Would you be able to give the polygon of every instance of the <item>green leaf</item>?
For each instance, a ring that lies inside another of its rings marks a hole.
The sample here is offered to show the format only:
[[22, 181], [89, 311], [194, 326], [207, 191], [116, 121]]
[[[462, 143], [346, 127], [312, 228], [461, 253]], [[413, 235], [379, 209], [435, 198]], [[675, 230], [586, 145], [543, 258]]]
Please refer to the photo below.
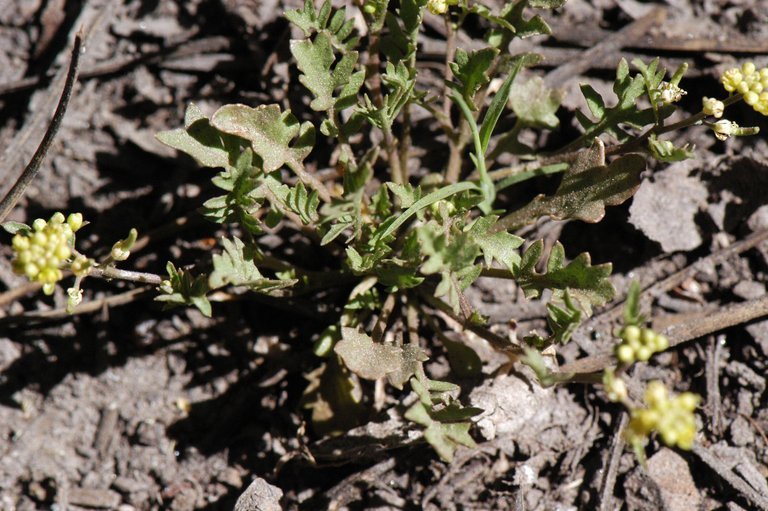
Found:
[[398, 389], [402, 389], [405, 383], [409, 381], [412, 376], [423, 373], [422, 363], [429, 359], [425, 351], [418, 346], [408, 344], [404, 344], [402, 348], [400, 367], [396, 370], [387, 374], [388, 382]]
[[231, 240], [225, 238], [220, 239], [225, 251], [221, 254], [214, 254], [212, 258], [213, 270], [209, 277], [209, 284], [211, 288], [218, 288], [230, 284], [237, 286], [251, 284], [263, 278], [254, 261], [258, 254], [257, 248], [250, 244], [246, 246], [239, 238], [235, 237]]
[[[313, 0], [305, 0], [303, 9], [289, 10], [285, 12], [285, 17], [293, 24], [302, 30], [305, 36], [307, 37], [311, 36], [314, 31], [319, 29], [317, 14]], [[330, 7], [330, 0], [326, 0], [326, 2]]]
[[542, 78], [534, 77], [523, 84], [519, 84], [511, 89], [509, 99], [511, 107], [520, 122], [525, 126], [539, 128], [556, 129], [559, 125], [559, 120], [556, 114], [563, 97], [563, 92], [546, 87]]
[[404, 184], [399, 184], [391, 182], [387, 182], [386, 185], [389, 190], [399, 199], [401, 208], [409, 208], [417, 201], [421, 199], [422, 195], [420, 187], [414, 187], [408, 183]]
[[457, 89], [473, 111], [478, 109], [474, 102], [474, 96], [480, 88], [489, 82], [488, 70], [499, 52], [497, 48], [486, 48], [468, 53], [461, 48], [457, 48], [455, 58], [455, 62], [450, 63], [450, 67], [458, 83]]
[[278, 200], [281, 207], [297, 214], [305, 225], [319, 221], [319, 216], [317, 211], [320, 201], [318, 191], [312, 190], [309, 194], [303, 183], [299, 182], [296, 186], [291, 187], [280, 182], [273, 176], [269, 176], [264, 179], [264, 183], [273, 193]]
[[484, 117], [479, 130], [479, 136], [483, 154], [487, 151], [490, 138], [503, 111], [507, 103], [512, 84], [520, 69], [524, 60], [523, 58], [518, 58], [515, 63], [512, 69], [494, 97]]
[[3, 229], [10, 234], [14, 235], [18, 233], [26, 234], [32, 232], [30, 226], [20, 222], [8, 221], [1, 224]]
[[315, 176], [305, 171], [302, 163], [312, 150], [315, 140], [315, 128], [310, 122], [300, 123], [290, 111], [281, 112], [280, 106], [276, 104], [260, 106], [253, 108], [240, 104], [222, 106], [212, 117], [211, 124], [223, 132], [238, 136], [249, 141], [255, 153], [262, 158], [264, 171], [268, 173], [277, 170], [286, 165], [297, 174], [299, 178], [322, 194], [325, 189]]
[[399, 347], [375, 342], [370, 336], [354, 328], [342, 327], [342, 340], [337, 343], [334, 350], [341, 358], [348, 369], [362, 378], [372, 380], [382, 378], [391, 373], [402, 370], [404, 363], [403, 349]]
[[566, 289], [562, 294], [564, 308], [552, 302], [547, 304], [548, 315], [547, 319], [549, 327], [552, 332], [552, 342], [563, 345], [567, 343], [576, 329], [581, 324], [582, 318], [582, 311], [572, 301], [569, 291]]
[[551, 196], [540, 195], [524, 207], [504, 217], [498, 222], [497, 227], [507, 230], [513, 230], [534, 222], [545, 215], [558, 220], [570, 218], [592, 223], [600, 221], [605, 213], [605, 207], [619, 205], [635, 194], [640, 184], [640, 174], [645, 168], [645, 158], [637, 154], [629, 154], [616, 159], [609, 166], [604, 166], [604, 145], [596, 138], [596, 147], [581, 152], [576, 160], [565, 173], [555, 194]]
[[498, 16], [491, 15], [477, 3], [473, 5], [470, 10], [488, 19], [497, 25], [488, 34], [487, 39], [494, 47], [506, 49], [514, 37], [524, 38], [536, 35], [549, 35], [552, 31], [545, 21], [538, 15], [528, 18], [524, 18], [525, 7], [556, 8], [564, 4], [566, 0], [518, 0], [507, 3]]
[[[339, 110], [353, 105], [357, 102], [356, 95], [365, 78], [365, 72], [361, 71], [353, 74], [358, 58], [358, 52], [351, 51], [343, 55], [334, 67], [335, 57], [330, 34], [321, 31], [314, 40], [291, 40], [290, 45], [290, 50], [297, 62], [298, 68], [302, 73], [299, 78], [302, 84], [314, 94], [315, 98], [309, 105], [314, 111], [326, 111], [332, 108]], [[335, 98], [334, 93], [339, 87], [343, 87], [339, 96]]]
[[581, 91], [586, 101], [588, 108], [594, 117], [601, 118], [605, 115], [605, 104], [601, 95], [590, 85], [585, 83], [580, 85]]
[[494, 260], [512, 270], [519, 265], [520, 257], [517, 250], [523, 243], [523, 239], [504, 231], [493, 231], [492, 229], [499, 217], [492, 215], [478, 218], [472, 225], [468, 232], [469, 236], [473, 243], [480, 247], [483, 255], [486, 267], [490, 268]]
[[382, 82], [386, 85], [388, 92], [384, 97], [383, 104], [378, 108], [366, 94], [363, 99], [363, 104], [357, 107], [356, 113], [364, 117], [372, 124], [382, 130], [391, 130], [392, 125], [399, 113], [406, 104], [423, 96], [423, 93], [419, 95], [414, 94], [415, 80], [415, 72], [411, 72], [403, 61], [396, 64], [387, 61], [386, 70], [382, 77]]
[[477, 190], [477, 184], [468, 181], [455, 183], [436, 190], [419, 199], [390, 223], [381, 225], [374, 234], [372, 238], [380, 240], [384, 239], [395, 233], [397, 229], [410, 219], [414, 215], [419, 211], [439, 201], [460, 193], [472, 190]]
[[541, 354], [536, 350], [528, 347], [524, 347], [525, 355], [519, 360], [531, 368], [534, 372], [541, 386], [546, 388], [559, 383], [568, 381], [573, 375], [569, 373], [563, 373], [553, 372], [547, 365]]
[[449, 238], [438, 225], [431, 223], [417, 228], [418, 238], [421, 244], [421, 253], [428, 258], [421, 267], [421, 273], [428, 275], [448, 271], [456, 272], [473, 265], [475, 260], [480, 253], [479, 245], [473, 243], [468, 233], [453, 233]]
[[169, 279], [161, 284], [158, 289], [162, 293], [154, 299], [157, 301], [164, 302], [167, 307], [182, 305], [192, 305], [199, 309], [201, 313], [207, 317], [211, 317], [212, 312], [211, 305], [206, 296], [209, 289], [207, 276], [204, 273], [196, 277], [181, 269], [176, 269], [172, 263], [168, 262], [166, 267], [169, 277]]
[[215, 197], [206, 201], [200, 209], [201, 214], [209, 220], [218, 223], [240, 223], [253, 234], [261, 232], [261, 226], [253, 215], [261, 206], [261, 198], [257, 192], [258, 180], [263, 174], [252, 165], [253, 154], [252, 149], [248, 148], [241, 152], [233, 166], [222, 171], [212, 179], [212, 183], [229, 193]]
[[387, 29], [381, 37], [381, 49], [387, 58], [388, 63], [397, 64], [409, 61], [416, 51], [418, 34], [422, 21], [424, 9], [428, 0], [401, 0], [397, 9], [386, 13], [385, 22]]
[[265, 172], [271, 172], [287, 165], [294, 170], [301, 167], [303, 161], [311, 152], [314, 142], [314, 127], [308, 122], [301, 124], [290, 111], [282, 112], [279, 105], [264, 105], [254, 108], [239, 104], [222, 106], [212, 117], [212, 124], [221, 131], [242, 137], [250, 142], [255, 153], [262, 158]]
[[444, 345], [451, 370], [460, 378], [471, 378], [479, 376], [482, 372], [482, 361], [476, 352], [470, 347], [462, 342], [455, 341], [442, 337], [440, 342]]
[[311, 410], [311, 420], [316, 433], [320, 435], [330, 435], [343, 433], [354, 427], [363, 423], [366, 415], [366, 408], [362, 402], [362, 388], [353, 376], [341, 365], [337, 362], [336, 357], [331, 357], [328, 362], [322, 365], [304, 376], [310, 382], [302, 394], [301, 404], [302, 408]]
[[[414, 377], [409, 380], [413, 389], [420, 399], [406, 411], [404, 417], [408, 420], [425, 427], [424, 437], [444, 461], [448, 462], [452, 461], [456, 449], [461, 445], [473, 448], [477, 446], [469, 433], [471, 423], [467, 420], [483, 411], [473, 407], [464, 407], [450, 395], [458, 390], [458, 386], [445, 382], [426, 380], [427, 388], [418, 378]], [[435, 407], [440, 404], [440, 408]]]
[[655, 95], [659, 84], [663, 78], [665, 71], [656, 71], [658, 63], [656, 60], [647, 66], [638, 60], [632, 63], [642, 71], [633, 77], [630, 76], [629, 67], [625, 59], [621, 59], [617, 68], [613, 89], [617, 97], [617, 102], [615, 106], [607, 108], [599, 94], [587, 85], [582, 85], [582, 91], [590, 111], [596, 120], [590, 120], [584, 113], [576, 112], [579, 123], [586, 129], [582, 139], [587, 140], [604, 132], [612, 135], [622, 142], [626, 141], [632, 136], [619, 126], [624, 125], [640, 128], [649, 124], [654, 124], [670, 116], [675, 110], [674, 105], [660, 105], [653, 96], [651, 99], [652, 108], [642, 109], [637, 108], [638, 100], [643, 94]]
[[187, 154], [193, 158], [202, 166], [215, 168], [219, 167], [228, 168], [235, 162], [242, 146], [242, 140], [237, 137], [223, 133], [211, 125], [209, 121], [194, 103], [190, 103], [187, 108], [185, 116], [185, 127], [158, 133], [155, 137], [164, 144]]
[[682, 147], [676, 147], [671, 141], [658, 139], [654, 133], [648, 139], [648, 143], [649, 149], [654, 158], [660, 161], [667, 162], [674, 162], [681, 161], [694, 157], [693, 149], [696, 148], [686, 144]]
[[624, 326], [628, 326], [632, 325], [636, 326], [640, 326], [645, 322], [645, 318], [642, 314], [640, 308], [640, 298], [641, 288], [639, 282], [635, 280], [631, 284], [626, 299], [623, 315]]
[[546, 262], [546, 270], [542, 273], [538, 273], [535, 268], [542, 256], [544, 245], [542, 240], [537, 240], [523, 254], [520, 268], [517, 273], [516, 280], [528, 298], [539, 298], [545, 289], [551, 289], [555, 300], [565, 300], [565, 293], [578, 301], [581, 307], [587, 314], [591, 314], [591, 307], [604, 305], [613, 298], [615, 291], [609, 279], [612, 268], [610, 263], [592, 266], [589, 253], [581, 253], [566, 265], [564, 249], [560, 242], [555, 243]]
[[285, 12], [285, 16], [289, 21], [302, 30], [306, 38], [320, 31], [329, 36], [334, 47], [345, 53], [356, 46], [359, 38], [354, 35], [354, 19], [346, 19], [346, 9], [342, 8], [336, 11], [332, 10], [331, 0], [324, 0], [319, 12], [315, 8], [313, 0], [305, 0], [303, 9], [290, 10]]

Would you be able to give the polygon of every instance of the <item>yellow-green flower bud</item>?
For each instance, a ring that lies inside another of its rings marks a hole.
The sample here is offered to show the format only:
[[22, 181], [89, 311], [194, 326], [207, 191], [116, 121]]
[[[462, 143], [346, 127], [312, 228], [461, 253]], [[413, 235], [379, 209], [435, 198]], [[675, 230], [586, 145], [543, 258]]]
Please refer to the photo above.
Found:
[[25, 264], [23, 268], [23, 272], [28, 278], [33, 279], [40, 273], [40, 271], [37, 265], [33, 263], [29, 262], [30, 263]]
[[711, 126], [716, 136], [719, 140], [724, 141], [728, 139], [735, 131], [739, 126], [734, 122], [730, 121], [726, 119], [723, 119], [716, 122]]
[[635, 341], [639, 341], [641, 333], [641, 329], [637, 326], [633, 325], [629, 325], [624, 328], [621, 333], [621, 338], [629, 342]]
[[446, 0], [428, 0], [427, 5], [428, 10], [433, 14], [438, 15], [445, 14], [448, 10], [448, 4]]
[[657, 380], [654, 380], [648, 384], [645, 394], [645, 401], [651, 408], [655, 408], [660, 404], [666, 402], [667, 398], [667, 390], [663, 383]]
[[118, 261], [125, 261], [130, 255], [130, 250], [136, 242], [137, 236], [137, 230], [133, 227], [129, 232], [129, 234], [126, 238], [115, 243], [112, 248], [110, 255], [113, 260]]
[[67, 288], [68, 301], [67, 299], [67, 312], [71, 314], [75, 309], [82, 301], [83, 297], [83, 291], [77, 287]]
[[748, 76], [750, 76], [754, 74], [756, 70], [756, 65], [752, 62], [749, 61], [742, 64], [742, 71], [743, 75]]
[[642, 345], [636, 352], [636, 359], [640, 361], [644, 362], [649, 360], [653, 354], [653, 350], [647, 345]]
[[617, 346], [616, 352], [616, 356], [619, 361], [626, 364], [632, 364], [635, 360], [635, 351], [630, 345], [626, 344], [621, 344]]
[[736, 87], [736, 91], [742, 94], [744, 94], [750, 90], [749, 84], [745, 81], [741, 81]]
[[75, 276], [82, 277], [87, 275], [93, 265], [93, 261], [90, 259], [82, 255], [78, 255], [75, 259], [70, 265], [70, 269]]
[[608, 399], [613, 402], [620, 402], [625, 400], [628, 396], [626, 384], [621, 378], [615, 377], [613, 371], [606, 370], [606, 371], [603, 377], [603, 381]]
[[682, 96], [687, 94], [687, 92], [679, 87], [675, 85], [668, 82], [662, 82], [659, 87], [659, 98], [662, 104], [668, 104], [678, 102], [682, 97]]
[[759, 101], [759, 97], [758, 93], [751, 90], [744, 94], [744, 99], [745, 103], [751, 106], [753, 106]]
[[681, 408], [686, 411], [691, 412], [695, 410], [698, 405], [700, 401], [700, 397], [690, 392], [684, 392], [677, 397], [678, 403]]
[[721, 81], [726, 91], [731, 92], [735, 91], [737, 86], [741, 82], [743, 78], [741, 73], [739, 69], [734, 68], [726, 71], [722, 74]]
[[44, 220], [40, 218], [38, 218], [33, 222], [32, 226], [35, 232], [36, 231], [41, 231], [47, 226], [47, 222]]
[[716, 118], [722, 117], [725, 108], [723, 102], [713, 98], [704, 97], [702, 101], [702, 110], [704, 114], [713, 116]]
[[67, 218], [67, 223], [73, 232], [77, 232], [83, 224], [83, 215], [80, 213], [71, 213]]
[[64, 223], [65, 219], [64, 215], [60, 212], [55, 212], [52, 216], [49, 223], [60, 224]]
[[30, 244], [29, 242], [29, 238], [25, 236], [20, 234], [15, 234], [12, 240], [12, 246], [15, 251], [20, 251], [29, 249]]

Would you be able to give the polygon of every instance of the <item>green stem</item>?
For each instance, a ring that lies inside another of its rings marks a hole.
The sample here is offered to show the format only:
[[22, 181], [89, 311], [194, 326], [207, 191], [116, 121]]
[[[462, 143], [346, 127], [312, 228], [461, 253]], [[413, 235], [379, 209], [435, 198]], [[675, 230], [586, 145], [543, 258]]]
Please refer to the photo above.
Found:
[[394, 232], [420, 210], [434, 203], [456, 194], [466, 191], [479, 189], [474, 182], [465, 181], [465, 182], [456, 183], [437, 190], [429, 194], [417, 201], [407, 209], [388, 226], [381, 234], [376, 236], [380, 239], [384, 239]]
[[482, 211], [486, 214], [490, 212], [495, 196], [495, 189], [486, 168], [484, 151], [479, 129], [470, 108], [462, 97], [457, 94], [453, 94], [452, 99], [459, 107], [463, 114], [465, 119], [469, 126], [475, 149], [474, 162], [479, 175], [480, 188], [484, 197], [483, 201], [479, 206]]

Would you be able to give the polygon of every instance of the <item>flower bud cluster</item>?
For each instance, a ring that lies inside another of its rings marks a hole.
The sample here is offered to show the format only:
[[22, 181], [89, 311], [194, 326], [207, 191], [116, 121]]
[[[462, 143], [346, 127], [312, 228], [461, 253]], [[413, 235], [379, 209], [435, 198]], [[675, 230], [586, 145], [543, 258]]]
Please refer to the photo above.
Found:
[[615, 349], [615, 353], [619, 361], [626, 364], [630, 364], [639, 361], [647, 361], [655, 353], [666, 350], [669, 346], [669, 340], [663, 335], [657, 334], [652, 330], [647, 328], [643, 328], [633, 325], [629, 325], [622, 329], [620, 335], [622, 342], [617, 345]]
[[63, 213], [57, 212], [47, 222], [42, 219], [37, 219], [33, 222], [31, 231], [17, 233], [13, 238], [12, 245], [15, 256], [12, 262], [12, 266], [15, 273], [26, 276], [31, 280], [43, 284], [43, 291], [47, 294], [53, 293], [55, 283], [62, 279], [61, 264], [71, 257], [74, 234], [83, 224], [82, 214], [78, 213], [70, 214], [66, 221]]
[[762, 115], [768, 115], [768, 67], [757, 70], [753, 62], [746, 62], [739, 68], [733, 68], [724, 72], [721, 78], [721, 81], [726, 91], [742, 94], [745, 102]]
[[632, 410], [630, 420], [625, 433], [628, 441], [633, 444], [643, 444], [649, 435], [654, 431], [658, 433], [665, 444], [683, 449], [690, 450], [693, 446], [696, 433], [696, 425], [694, 412], [700, 401], [700, 397], [690, 392], [685, 392], [673, 397], [669, 396], [666, 388], [661, 381], [651, 381], [647, 387], [644, 399], [647, 407]]

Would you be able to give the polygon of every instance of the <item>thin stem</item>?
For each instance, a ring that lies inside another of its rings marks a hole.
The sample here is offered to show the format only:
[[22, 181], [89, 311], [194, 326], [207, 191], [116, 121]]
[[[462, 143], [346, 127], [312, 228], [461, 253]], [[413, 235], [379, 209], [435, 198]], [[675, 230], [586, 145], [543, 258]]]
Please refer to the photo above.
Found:
[[468, 105], [460, 95], [456, 94], [453, 97], [454, 102], [459, 106], [470, 129], [475, 149], [474, 161], [479, 177], [480, 187], [483, 193], [484, 201], [478, 206], [486, 213], [490, 210], [495, 196], [495, 190], [492, 182], [488, 175], [485, 162], [485, 153], [480, 135], [480, 131]]
[[379, 317], [373, 330], [371, 336], [374, 342], [379, 343], [381, 342], [387, 327], [390, 316], [394, 309], [398, 295], [398, 293], [389, 293], [380, 311]]
[[500, 352], [521, 355], [524, 353], [520, 347], [513, 344], [507, 339], [498, 335], [483, 327], [464, 321], [455, 314], [451, 306], [439, 299], [433, 296], [425, 290], [419, 288], [418, 291], [422, 300], [443, 313], [455, 322], [470, 331], [489, 342], [493, 348]]
[[88, 276], [97, 277], [109, 280], [114, 279], [143, 283], [158, 286], [161, 284], [164, 279], [160, 275], [144, 272], [139, 272], [119, 269], [112, 266], [107, 266], [103, 267], [94, 267], [89, 271]]
[[444, 19], [446, 30], [446, 42], [444, 87], [443, 90], [443, 114], [450, 121], [450, 114], [452, 103], [451, 99], [449, 83], [452, 79], [453, 75], [450, 65], [454, 60], [456, 48], [456, 28], [447, 15]]
[[331, 107], [329, 111], [329, 117], [335, 125], [339, 127], [337, 137], [342, 147], [342, 152], [346, 154], [349, 159], [349, 163], [353, 168], [357, 169], [357, 162], [349, 141], [341, 126], [341, 120], [339, 115], [335, 108]]

